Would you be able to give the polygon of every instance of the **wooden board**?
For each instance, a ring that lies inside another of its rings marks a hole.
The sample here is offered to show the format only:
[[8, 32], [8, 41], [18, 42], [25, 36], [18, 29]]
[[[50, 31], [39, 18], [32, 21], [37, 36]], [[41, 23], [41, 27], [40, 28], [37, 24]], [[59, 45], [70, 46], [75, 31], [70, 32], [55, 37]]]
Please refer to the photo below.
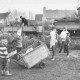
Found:
[[13, 51], [12, 52], [8, 54], [7, 58], [9, 58], [15, 55], [16, 53], [17, 55], [17, 50]]

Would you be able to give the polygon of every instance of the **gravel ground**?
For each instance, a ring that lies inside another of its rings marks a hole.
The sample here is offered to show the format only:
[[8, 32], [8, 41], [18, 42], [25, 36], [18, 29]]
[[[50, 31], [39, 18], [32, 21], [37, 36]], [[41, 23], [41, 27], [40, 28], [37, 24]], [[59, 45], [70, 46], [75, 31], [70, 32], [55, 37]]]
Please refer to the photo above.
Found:
[[[0, 74], [0, 80], [80, 80], [80, 59], [79, 59], [72, 57], [68, 58], [66, 57], [66, 53], [60, 53], [56, 52], [55, 60], [53, 62], [50, 58], [50, 57], [45, 60], [44, 61], [46, 65], [44, 69], [43, 67], [42, 69], [38, 67], [36, 67], [29, 69], [23, 68], [21, 67], [13, 61], [11, 59], [10, 66], [10, 72], [14, 75], [10, 76], [4, 76], [6, 77], [2, 76], [1, 75], [1, 71]], [[74, 52], [77, 53], [77, 51]], [[1, 65], [0, 67], [1, 69]]]

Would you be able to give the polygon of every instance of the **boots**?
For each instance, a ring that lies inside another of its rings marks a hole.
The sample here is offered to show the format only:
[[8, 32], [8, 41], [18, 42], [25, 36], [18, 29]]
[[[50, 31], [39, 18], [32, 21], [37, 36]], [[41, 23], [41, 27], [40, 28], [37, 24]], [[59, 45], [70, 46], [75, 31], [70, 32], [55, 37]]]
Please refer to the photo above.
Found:
[[5, 71], [5, 75], [9, 76], [13, 75], [8, 71], [9, 70]]
[[1, 70], [2, 75], [5, 75], [5, 71], [3, 70]]
[[7, 70], [8, 71], [2, 70], [1, 71], [2, 75], [7, 76], [11, 76], [12, 74]]

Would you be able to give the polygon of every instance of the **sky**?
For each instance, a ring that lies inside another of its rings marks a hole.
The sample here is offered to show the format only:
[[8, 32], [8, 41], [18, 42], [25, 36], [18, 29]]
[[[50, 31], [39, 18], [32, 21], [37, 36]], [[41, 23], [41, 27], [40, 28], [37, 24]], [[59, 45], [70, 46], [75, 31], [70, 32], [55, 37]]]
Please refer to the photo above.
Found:
[[43, 13], [43, 7], [46, 7], [48, 9], [54, 9], [52, 10], [56, 9], [60, 9], [58, 10], [62, 9], [65, 10], [63, 9], [72, 10], [76, 10], [76, 9], [78, 5], [78, 0], [0, 0], [0, 13], [1, 13], [11, 10], [17, 9], [18, 11], [25, 12], [27, 14], [29, 12], [36, 13], [34, 14], [39, 14]]

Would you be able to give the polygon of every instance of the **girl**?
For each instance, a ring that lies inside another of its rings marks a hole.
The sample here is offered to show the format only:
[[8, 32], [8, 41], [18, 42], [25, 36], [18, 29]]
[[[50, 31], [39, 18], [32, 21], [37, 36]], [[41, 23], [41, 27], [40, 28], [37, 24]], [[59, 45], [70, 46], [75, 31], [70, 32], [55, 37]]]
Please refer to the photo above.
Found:
[[9, 63], [10, 59], [8, 58], [7, 57], [8, 53], [7, 49], [8, 41], [7, 39], [1, 39], [0, 44], [0, 59], [2, 67], [1, 73], [2, 71], [2, 75], [11, 75], [11, 73], [9, 71]]

